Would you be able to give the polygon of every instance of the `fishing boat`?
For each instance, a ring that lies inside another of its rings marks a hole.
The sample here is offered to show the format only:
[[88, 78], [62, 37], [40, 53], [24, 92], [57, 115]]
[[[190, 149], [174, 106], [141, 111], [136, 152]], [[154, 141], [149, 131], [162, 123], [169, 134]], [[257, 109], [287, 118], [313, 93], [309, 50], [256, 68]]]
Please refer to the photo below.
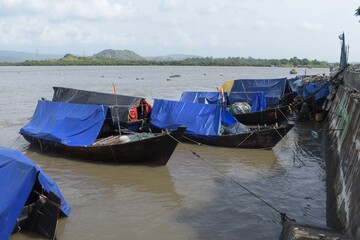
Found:
[[292, 69], [291, 69], [289, 73], [292, 74], [297, 74], [298, 73], [296, 69], [294, 68]]
[[[237, 120], [244, 124], [253, 125], [272, 124], [276, 123], [280, 124], [287, 121], [290, 111], [288, 104], [291, 103], [296, 94], [291, 88], [286, 78], [276, 78], [272, 79], [239, 79], [226, 81], [220, 88], [221, 92], [227, 93], [226, 105], [230, 106], [230, 111]], [[246, 103], [250, 105], [250, 111], [245, 112], [237, 109], [236, 105], [240, 103]]]
[[0, 146], [0, 207], [0, 224], [1, 228], [0, 235], [0, 239], [9, 239], [10, 235], [24, 229], [37, 232], [50, 239], [56, 239], [56, 234], [57, 224], [59, 216], [69, 216], [72, 208], [65, 200], [55, 181], [51, 178], [33, 162], [23, 154], [18, 151]]
[[53, 87], [54, 91], [52, 101], [83, 104], [105, 105], [109, 107], [113, 127], [117, 129], [122, 128], [128, 129], [132, 131], [139, 131], [146, 130], [149, 118], [150, 117], [151, 105], [146, 99], [142, 97], [122, 95], [116, 94], [115, 86], [113, 85], [112, 93], [105, 93], [71, 88], [59, 87]]
[[[252, 111], [252, 107], [246, 102], [237, 102], [233, 99], [229, 101], [228, 92], [202, 92], [186, 91], [182, 93], [179, 101], [186, 102], [194, 103], [213, 104], [222, 106], [226, 106], [232, 115], [241, 123], [247, 125], [256, 125], [273, 124], [277, 123], [280, 124], [286, 122], [290, 111], [289, 107], [286, 105], [280, 105], [273, 107], [269, 107], [259, 111]], [[233, 102], [233, 104], [229, 104], [229, 102]], [[246, 100], [239, 100], [242, 101], [248, 101]]]
[[187, 127], [182, 140], [188, 140], [195, 143], [216, 146], [236, 148], [260, 148], [269, 149], [275, 146], [292, 128], [294, 124], [284, 124], [280, 126], [275, 125], [259, 127], [248, 127], [238, 122], [230, 113], [227, 109], [219, 105], [211, 104], [204, 104], [167, 100], [159, 99], [155, 99], [151, 115], [150, 124], [151, 129], [160, 130], [168, 130], [175, 129], [179, 126], [185, 126]]
[[29, 142], [34, 145], [39, 146], [42, 151], [49, 150], [53, 150], [71, 157], [93, 161], [106, 162], [158, 165], [165, 165], [169, 160], [186, 128], [180, 127], [169, 132], [154, 133], [148, 132], [126, 132], [118, 131], [112, 127], [110, 112], [108, 107], [104, 105], [77, 104], [39, 100], [34, 114], [29, 123], [19, 130], [21, 135]]

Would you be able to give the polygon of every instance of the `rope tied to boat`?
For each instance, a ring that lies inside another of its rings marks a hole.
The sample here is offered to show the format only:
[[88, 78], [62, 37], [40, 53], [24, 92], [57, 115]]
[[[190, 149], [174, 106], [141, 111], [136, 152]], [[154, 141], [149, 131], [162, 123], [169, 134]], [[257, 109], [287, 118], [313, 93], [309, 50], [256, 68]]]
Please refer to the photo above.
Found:
[[281, 112], [281, 110], [278, 106], [275, 111], [276, 114], [277, 110], [276, 112], [277, 109], [284, 117], [288, 122], [289, 120], [286, 114], [285, 113], [284, 114], [282, 110]]
[[18, 141], [21, 136], [21, 134], [19, 134], [17, 138], [16, 137], [15, 141], [11, 142], [13, 143], [9, 145], [9, 149], [10, 148]]
[[288, 217], [286, 214], [287, 213], [282, 212], [267, 202], [259, 196], [246, 187], [242, 184], [233, 178], [229, 176], [224, 172], [217, 168], [207, 160], [203, 158], [198, 154], [194, 151], [189, 148], [183, 143], [172, 136], [167, 132], [166, 132], [168, 135], [169, 136], [176, 141], [182, 146], [186, 148], [188, 150], [194, 155], [205, 162], [215, 170], [217, 171], [225, 177], [227, 178], [245, 190], [250, 194], [278, 213], [280, 214], [281, 222], [284, 223], [287, 221], [291, 221], [294, 222], [297, 220]]
[[236, 149], [242, 144], [251, 136], [253, 135], [253, 132], [250, 132], [250, 133], [243, 141], [238, 144], [235, 148]]

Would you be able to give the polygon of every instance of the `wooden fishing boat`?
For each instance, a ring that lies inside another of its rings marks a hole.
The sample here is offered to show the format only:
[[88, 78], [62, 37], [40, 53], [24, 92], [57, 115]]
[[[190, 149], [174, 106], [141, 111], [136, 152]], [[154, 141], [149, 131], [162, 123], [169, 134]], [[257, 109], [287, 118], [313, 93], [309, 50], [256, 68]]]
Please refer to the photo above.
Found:
[[[278, 78], [274, 79], [240, 79], [227, 81], [220, 87], [221, 91], [224, 95], [225, 105], [229, 107], [233, 116], [240, 122], [247, 125], [254, 125], [273, 124], [277, 123], [280, 124], [287, 120], [287, 117], [290, 113], [288, 106], [296, 95], [291, 86], [287, 78]], [[236, 104], [247, 103], [252, 111], [244, 111], [236, 110]]]
[[236, 120], [225, 107], [213, 104], [204, 104], [185, 102], [157, 99], [155, 99], [150, 122], [150, 127], [157, 131], [167, 129], [173, 129], [179, 126], [187, 126], [183, 139], [197, 143], [214, 146], [237, 148], [273, 148], [291, 129], [294, 124], [286, 123], [279, 126], [276, 124], [270, 126], [256, 127], [252, 128], [244, 125]]
[[[131, 135], [116, 135], [98, 139], [92, 144], [84, 146], [68, 146], [57, 142], [39, 139], [26, 134], [22, 134], [25, 139], [30, 143], [38, 146], [43, 150], [54, 150], [62, 154], [72, 157], [87, 160], [101, 162], [128, 163], [133, 164], [166, 165], [182, 136], [185, 131], [186, 127], [179, 127], [177, 130], [169, 132], [155, 133], [150, 137], [145, 138], [141, 138], [141, 133], [135, 133]], [[137, 134], [139, 136], [137, 140], [133, 141], [123, 142], [122, 137], [133, 137], [137, 138]]]
[[32, 144], [39, 146], [42, 151], [49, 150], [53, 150], [71, 157], [79, 158], [92, 161], [105, 162], [165, 165], [169, 160], [179, 141], [187, 127], [180, 127], [173, 131], [154, 134], [150, 132], [144, 132], [140, 133], [134, 132], [120, 133], [115, 129], [111, 127], [112, 123], [106, 122], [109, 118], [109, 107], [102, 105], [76, 104], [70, 103], [47, 101], [39, 100], [34, 114], [29, 123], [22, 128], [20, 132], [25, 139]]
[[185, 134], [183, 138], [189, 142], [206, 145], [223, 147], [238, 148], [264, 149], [269, 149], [274, 147], [292, 128], [295, 124], [285, 124], [279, 127], [271, 126], [259, 128], [254, 128], [247, 132], [239, 134], [219, 135], [221, 136], [215, 137], [197, 136]]

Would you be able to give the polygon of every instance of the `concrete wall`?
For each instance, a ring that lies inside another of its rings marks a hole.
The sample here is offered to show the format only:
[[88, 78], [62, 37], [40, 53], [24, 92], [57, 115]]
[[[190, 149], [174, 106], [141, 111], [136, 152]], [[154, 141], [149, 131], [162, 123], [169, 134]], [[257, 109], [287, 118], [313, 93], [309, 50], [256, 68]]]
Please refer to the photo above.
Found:
[[360, 147], [360, 95], [359, 91], [360, 87], [360, 72], [344, 72], [344, 82], [339, 87], [336, 95], [333, 100], [331, 108], [328, 113], [326, 126], [323, 129], [324, 150], [327, 167], [327, 183], [328, 199], [327, 203], [328, 209], [328, 225], [339, 230], [343, 230], [347, 235], [355, 239], [360, 239], [360, 157], [359, 153]]

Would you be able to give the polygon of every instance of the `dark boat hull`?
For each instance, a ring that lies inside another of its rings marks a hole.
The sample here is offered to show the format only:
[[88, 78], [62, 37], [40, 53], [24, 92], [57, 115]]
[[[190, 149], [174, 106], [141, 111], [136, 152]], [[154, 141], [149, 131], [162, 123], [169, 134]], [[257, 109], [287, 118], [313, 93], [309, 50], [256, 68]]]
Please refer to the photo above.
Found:
[[168, 162], [178, 143], [186, 129], [186, 127], [179, 127], [177, 130], [141, 140], [123, 143], [100, 145], [78, 146], [68, 146], [56, 142], [38, 139], [28, 135], [23, 134], [23, 137], [30, 143], [38, 146], [43, 150], [53, 150], [71, 157], [80, 158], [86, 160], [102, 162], [127, 163], [136, 164], [147, 164], [164, 165]]
[[185, 135], [183, 138], [191, 141], [192, 142], [200, 143], [206, 145], [223, 147], [238, 148], [269, 149], [273, 147], [290, 131], [294, 124], [287, 124], [277, 128], [269, 127], [265, 129], [241, 134], [227, 135], [222, 135], [218, 137], [214, 138], [207, 137], [205, 138], [192, 136], [190, 135]]
[[267, 109], [263, 111], [247, 113], [237, 114], [233, 114], [234, 117], [241, 123], [247, 125], [256, 125], [273, 124], [277, 123], [280, 124], [286, 121], [287, 121], [287, 116], [289, 115], [289, 111], [287, 106], [283, 106], [281, 107]]
[[14, 227], [13, 234], [21, 230], [21, 229], [25, 229], [29, 231], [37, 232], [42, 235], [50, 239], [56, 239], [56, 234], [57, 226], [61, 204], [61, 200], [54, 192], [50, 192], [48, 196], [41, 195], [41, 200], [40, 198], [36, 201], [23, 207], [23, 209], [20, 215], [17, 220], [16, 226]]

